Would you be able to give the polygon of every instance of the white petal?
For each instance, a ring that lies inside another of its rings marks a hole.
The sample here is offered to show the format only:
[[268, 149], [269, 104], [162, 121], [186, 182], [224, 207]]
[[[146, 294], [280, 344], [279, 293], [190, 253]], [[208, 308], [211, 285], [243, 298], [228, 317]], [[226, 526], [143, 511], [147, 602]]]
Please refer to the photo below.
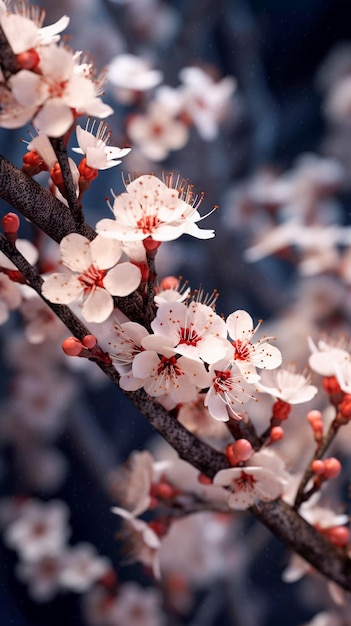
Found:
[[122, 253], [121, 245], [116, 240], [104, 238], [98, 235], [90, 244], [90, 249], [92, 262], [98, 269], [108, 269], [114, 266], [118, 261]]
[[62, 238], [60, 245], [61, 258], [64, 265], [74, 272], [83, 272], [89, 268], [92, 263], [92, 259], [90, 245], [90, 241], [85, 237], [77, 233], [72, 233]]
[[226, 321], [228, 330], [230, 337], [234, 340], [242, 340], [248, 333], [252, 333], [253, 327], [253, 321], [250, 315], [246, 311], [242, 310], [238, 310], [229, 315]]
[[76, 277], [69, 274], [58, 273], [54, 273], [45, 280], [42, 287], [42, 292], [45, 298], [51, 302], [62, 304], [69, 304], [78, 298], [84, 291], [83, 287]]
[[36, 116], [34, 122], [39, 133], [43, 133], [51, 137], [59, 137], [65, 134], [73, 124], [74, 118], [71, 108], [64, 104], [60, 98], [56, 98], [47, 101]]
[[114, 307], [113, 299], [109, 293], [104, 289], [97, 287], [96, 286], [85, 300], [82, 310], [82, 314], [87, 321], [100, 323], [106, 320], [112, 312]]
[[105, 288], [114, 296], [124, 297], [136, 290], [140, 283], [141, 277], [141, 273], [139, 268], [131, 263], [125, 262], [126, 263], [121, 263], [109, 271], [103, 281]]

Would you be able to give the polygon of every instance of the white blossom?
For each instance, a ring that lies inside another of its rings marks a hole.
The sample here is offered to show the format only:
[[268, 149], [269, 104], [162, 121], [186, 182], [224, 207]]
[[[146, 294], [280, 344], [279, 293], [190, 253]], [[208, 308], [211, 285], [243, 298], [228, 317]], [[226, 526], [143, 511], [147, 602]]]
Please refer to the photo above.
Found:
[[98, 236], [91, 242], [80, 234], [73, 233], [63, 238], [60, 244], [62, 263], [73, 273], [55, 273], [49, 276], [44, 282], [42, 290], [44, 296], [53, 303], [67, 304], [83, 299], [82, 314], [87, 321], [96, 322], [101, 322], [107, 319], [114, 309], [113, 296], [123, 297], [133, 292], [139, 285], [141, 276], [139, 268], [128, 262], [117, 264], [122, 252], [120, 244], [113, 240], [107, 240]]

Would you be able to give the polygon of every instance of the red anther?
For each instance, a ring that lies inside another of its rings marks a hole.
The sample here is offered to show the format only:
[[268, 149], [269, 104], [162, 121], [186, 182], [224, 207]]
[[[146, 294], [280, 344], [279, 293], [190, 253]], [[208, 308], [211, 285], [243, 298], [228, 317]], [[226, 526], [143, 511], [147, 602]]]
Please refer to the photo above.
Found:
[[252, 444], [246, 439], [243, 438], [236, 441], [232, 444], [233, 451], [239, 462], [245, 461], [249, 459], [253, 452]]
[[343, 547], [349, 543], [350, 532], [348, 528], [344, 526], [337, 526], [326, 529], [324, 533], [335, 546]]
[[324, 475], [326, 479], [331, 479], [337, 477], [341, 472], [342, 467], [340, 461], [333, 457], [331, 457], [324, 460], [324, 464], [325, 468], [324, 471]]
[[140, 269], [141, 273], [141, 283], [146, 283], [149, 277], [149, 268], [147, 264], [143, 262], [130, 261], [134, 264], [134, 265]]
[[324, 461], [320, 460], [314, 460], [311, 465], [312, 472], [315, 474], [320, 476], [324, 474], [325, 469], [325, 465]]
[[213, 482], [211, 478], [210, 478], [206, 475], [202, 473], [200, 473], [197, 479], [199, 483], [205, 485], [209, 485]]
[[94, 348], [97, 343], [97, 340], [95, 336], [91, 335], [87, 335], [82, 339], [82, 343], [83, 345], [86, 349], [90, 349]]
[[82, 353], [83, 347], [81, 343], [77, 338], [73, 337], [68, 337], [70, 338], [65, 339], [62, 344], [62, 348], [66, 355], [71, 356], [78, 356]]
[[344, 394], [342, 400], [338, 406], [338, 409], [342, 416], [344, 418], [347, 420], [351, 419], [351, 394]]
[[270, 432], [270, 438], [271, 442], [275, 442], [281, 440], [284, 436], [284, 432], [283, 428], [279, 426], [276, 426], [272, 428]]
[[180, 282], [179, 279], [173, 276], [169, 276], [164, 278], [163, 278], [160, 283], [160, 290], [165, 290], [172, 289], [177, 290], [179, 286]]
[[233, 444], [228, 444], [230, 445], [227, 445], [225, 452], [227, 459], [230, 464], [230, 465], [234, 467], [238, 465], [239, 461], [239, 460], [234, 451], [234, 449]]
[[30, 49], [17, 55], [16, 54], [16, 59], [19, 66], [23, 69], [30, 70], [34, 70], [40, 62], [40, 58], [38, 52], [33, 48]]
[[279, 420], [282, 421], [287, 419], [290, 413], [291, 409], [291, 405], [288, 403], [282, 400], [278, 399], [273, 405], [272, 409], [272, 413], [274, 418]]
[[323, 382], [323, 387], [326, 392], [330, 395], [336, 394], [340, 393], [341, 389], [339, 384], [335, 376], [331, 376], [329, 377], [324, 377]]
[[145, 248], [147, 252], [155, 252], [160, 246], [162, 242], [158, 241], [156, 241], [150, 237], [148, 237], [143, 240], [144, 249]]
[[98, 175], [98, 169], [93, 168], [89, 167], [86, 163], [86, 159], [84, 156], [78, 167], [78, 170], [82, 178], [89, 182], [95, 179]]

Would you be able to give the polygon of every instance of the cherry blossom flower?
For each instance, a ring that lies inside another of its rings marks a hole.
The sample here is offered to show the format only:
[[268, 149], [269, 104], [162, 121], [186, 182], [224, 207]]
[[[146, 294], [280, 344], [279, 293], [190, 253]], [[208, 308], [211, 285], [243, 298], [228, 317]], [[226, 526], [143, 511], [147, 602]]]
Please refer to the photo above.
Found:
[[228, 505], [231, 509], [242, 510], [246, 509], [261, 501], [269, 501], [278, 498], [282, 495], [286, 481], [282, 472], [283, 463], [279, 457], [270, 451], [262, 451], [251, 456], [249, 461], [250, 465], [242, 467], [235, 467], [228, 469], [219, 471], [215, 476], [213, 481], [215, 485], [227, 486], [230, 490]]
[[207, 141], [212, 141], [217, 137], [219, 124], [223, 119], [228, 111], [229, 107], [229, 102], [236, 87], [236, 80], [232, 77], [226, 77], [218, 82], [214, 82], [210, 75], [198, 67], [186, 67], [181, 70], [179, 76], [184, 85], [183, 90], [183, 94], [185, 101], [185, 109], [193, 121], [201, 137]]
[[164, 626], [164, 616], [161, 610], [161, 596], [157, 589], [150, 588], [144, 589], [140, 587], [135, 583], [131, 582], [124, 584], [120, 589], [118, 596], [118, 609], [114, 626], [124, 626], [129, 623], [132, 626]]
[[189, 135], [188, 127], [182, 121], [177, 119], [160, 103], [156, 101], [151, 101], [145, 114], [135, 114], [128, 119], [127, 131], [131, 140], [141, 151], [146, 157], [153, 161], [161, 161], [167, 158], [170, 151], [182, 149], [186, 145]]
[[340, 338], [340, 340], [324, 339], [319, 340], [316, 345], [310, 337], [308, 339], [309, 346], [312, 353], [309, 357], [309, 367], [317, 373], [323, 376], [332, 376], [336, 374], [336, 364], [342, 365], [345, 361], [349, 361], [351, 358], [347, 343], [344, 338]]
[[311, 377], [307, 372], [300, 374], [296, 372], [293, 366], [282, 368], [273, 372], [273, 378], [275, 385], [272, 387], [265, 385], [260, 381], [256, 382], [257, 390], [261, 392], [268, 393], [274, 397], [290, 404], [298, 404], [310, 401], [318, 392], [318, 388], [310, 384]]
[[198, 388], [204, 388], [208, 386], [209, 382], [209, 378], [203, 363], [188, 358], [184, 356], [176, 357], [173, 350], [165, 347], [161, 341], [159, 346], [153, 350], [146, 349], [135, 356], [132, 368], [133, 376], [143, 380], [141, 385], [150, 396], [158, 398], [161, 397], [168, 397], [175, 405], [180, 402], [186, 402], [194, 400], [196, 396]]
[[111, 564], [107, 558], [98, 556], [93, 545], [86, 543], [81, 543], [71, 548], [64, 553], [62, 561], [62, 566], [59, 577], [59, 581], [62, 586], [70, 590], [80, 593], [84, 592], [88, 589], [111, 568]]
[[157, 289], [157, 293], [154, 297], [155, 304], [158, 306], [163, 303], [170, 302], [184, 302], [190, 295], [190, 288], [185, 281], [182, 286], [179, 279], [175, 279], [171, 276], [170, 279], [164, 279], [161, 283], [160, 288]]
[[56, 273], [49, 276], [43, 284], [42, 293], [49, 301], [62, 304], [67, 304], [83, 299], [82, 314], [87, 321], [100, 322], [105, 321], [112, 312], [114, 307], [113, 296], [123, 297], [133, 292], [138, 286], [140, 282], [140, 270], [134, 265], [127, 262], [116, 265], [122, 253], [121, 246], [117, 241], [104, 239], [98, 236], [91, 242], [75, 232], [63, 238], [60, 244], [62, 263], [74, 274], [62, 273]]
[[156, 317], [151, 324], [154, 334], [144, 338], [142, 344], [145, 349], [158, 349], [162, 343], [166, 348], [173, 348], [175, 354], [180, 354], [190, 359], [201, 360], [207, 363], [213, 363], [224, 357], [228, 348], [228, 343], [226, 339], [226, 326], [224, 320], [217, 315], [211, 307], [193, 301], [187, 305], [181, 302], [175, 302], [160, 304], [158, 308]]
[[128, 322], [120, 323], [117, 319], [114, 328], [114, 339], [109, 342], [110, 350], [113, 349], [110, 353], [114, 360], [117, 371], [121, 374], [128, 374], [132, 369], [133, 360], [136, 355], [143, 351], [142, 341], [149, 333], [143, 326], [135, 322]]
[[110, 474], [110, 481], [112, 497], [117, 498], [126, 509], [134, 516], [138, 516], [148, 509], [151, 501], [150, 492], [151, 486], [154, 476], [154, 460], [152, 456], [148, 451], [138, 452], [135, 451], [129, 458], [126, 464], [120, 469]]
[[111, 133], [108, 130], [108, 126], [104, 122], [100, 122], [95, 134], [93, 133], [95, 122], [91, 125], [91, 130], [85, 129], [78, 125], [76, 128], [76, 134], [79, 147], [73, 149], [74, 152], [85, 155], [86, 162], [87, 166], [94, 169], [103, 170], [114, 167], [121, 163], [121, 159], [130, 153], [131, 148], [121, 148], [108, 145]]
[[229, 335], [230, 335], [234, 352], [232, 357], [238, 367], [242, 373], [249, 381], [253, 381], [257, 380], [256, 368], [265, 369], [273, 369], [279, 366], [283, 360], [279, 349], [269, 344], [272, 337], [264, 337], [252, 344], [252, 339], [261, 324], [261, 320], [254, 329], [252, 317], [245, 310], [237, 310], [227, 317], [226, 323]]
[[116, 219], [104, 219], [97, 222], [96, 229], [99, 234], [107, 238], [114, 238], [120, 241], [140, 241], [150, 237], [157, 241], [170, 241], [178, 238], [183, 234], [188, 234], [201, 239], [208, 239], [214, 236], [213, 230], [200, 230], [196, 224], [201, 218], [197, 210], [197, 198], [193, 200], [190, 192], [184, 194], [184, 189], [178, 189], [170, 188], [154, 175], [143, 175], [126, 185], [126, 192], [115, 198], [112, 210]]
[[17, 577], [24, 583], [28, 584], [29, 593], [36, 602], [50, 602], [60, 590], [60, 576], [62, 565], [62, 553], [50, 555], [44, 555], [33, 561], [22, 562], [17, 565], [16, 572]]
[[[250, 399], [256, 399], [252, 392], [252, 387], [245, 377], [240, 371], [235, 362], [223, 359], [213, 364], [212, 364], [209, 370], [209, 375], [212, 383], [205, 397], [204, 403], [213, 418], [220, 421], [227, 421], [231, 418], [240, 420], [241, 416], [238, 409]], [[256, 382], [259, 378], [258, 374], [254, 380], [253, 374], [250, 382]]]
[[0, 23], [3, 29], [7, 39], [13, 51], [16, 55], [41, 45], [45, 45], [59, 41], [59, 34], [68, 26], [70, 19], [66, 15], [50, 26], [42, 27], [45, 15], [45, 11], [35, 12], [33, 6], [22, 5], [26, 10], [27, 15], [14, 12], [9, 12], [4, 2], [1, 0], [0, 5]]
[[7, 527], [4, 537], [7, 545], [17, 550], [21, 558], [27, 561], [35, 561], [42, 557], [55, 556], [61, 552], [64, 545], [69, 534], [69, 529], [67, 525], [68, 510], [65, 504], [60, 501], [52, 501], [47, 504], [32, 500], [30, 506], [26, 506], [19, 518]]
[[26, 297], [21, 306], [21, 311], [25, 324], [25, 334], [28, 341], [33, 344], [41, 343], [47, 340], [54, 340], [63, 339], [66, 334], [66, 329], [61, 320], [57, 317], [46, 303], [32, 290], [29, 298], [26, 291]]
[[108, 70], [108, 78], [111, 83], [117, 87], [116, 92], [117, 99], [126, 104], [133, 102], [135, 98], [135, 92], [142, 92], [147, 91], [155, 87], [162, 81], [163, 75], [159, 70], [152, 69], [151, 64], [144, 58], [129, 54], [121, 54], [113, 59], [110, 64]]
[[[60, 137], [70, 128], [74, 120], [74, 111], [76, 115], [87, 114], [104, 118], [113, 112], [111, 107], [102, 103], [98, 95], [98, 87], [91, 79], [84, 66], [77, 63], [77, 56], [64, 48], [53, 45], [48, 45], [40, 50], [40, 74], [24, 69], [10, 77], [9, 84], [17, 103], [25, 108], [35, 106], [37, 111], [33, 122], [38, 131], [52, 137]], [[30, 117], [25, 121], [29, 121]]]
[[159, 552], [161, 543], [158, 537], [148, 524], [141, 520], [136, 518], [129, 512], [124, 509], [117, 507], [111, 509], [113, 513], [120, 516], [125, 520], [127, 529], [126, 536], [130, 549], [130, 557], [131, 561], [139, 561], [152, 569], [154, 575], [158, 580], [160, 577]]

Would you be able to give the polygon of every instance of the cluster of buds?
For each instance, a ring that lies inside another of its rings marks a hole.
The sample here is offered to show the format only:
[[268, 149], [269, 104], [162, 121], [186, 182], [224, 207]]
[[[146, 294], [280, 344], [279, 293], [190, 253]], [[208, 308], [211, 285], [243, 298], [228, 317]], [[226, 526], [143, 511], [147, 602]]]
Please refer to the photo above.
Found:
[[74, 337], [69, 337], [64, 340], [62, 344], [62, 348], [65, 354], [69, 356], [77, 356], [104, 363], [106, 365], [112, 365], [111, 357], [98, 346], [96, 337], [92, 335], [86, 335], [81, 341]]

